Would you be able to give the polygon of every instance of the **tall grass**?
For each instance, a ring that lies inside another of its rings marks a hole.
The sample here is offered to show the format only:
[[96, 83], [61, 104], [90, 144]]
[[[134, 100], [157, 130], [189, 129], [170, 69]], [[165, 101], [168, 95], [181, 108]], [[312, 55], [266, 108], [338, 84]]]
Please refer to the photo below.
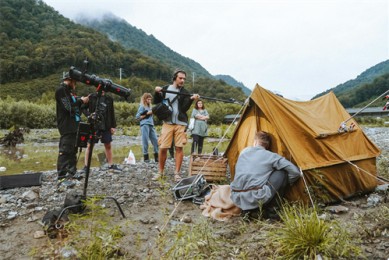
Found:
[[332, 259], [341, 258], [350, 258], [362, 256], [361, 249], [352, 242], [351, 235], [346, 229], [341, 227], [337, 221], [326, 221], [319, 218], [316, 208], [309, 208], [306, 206], [296, 204], [292, 205], [285, 204], [280, 214], [281, 219], [283, 222], [282, 227], [271, 230], [268, 235], [270, 242], [274, 245], [275, 255], [286, 259], [316, 259], [319, 257]]

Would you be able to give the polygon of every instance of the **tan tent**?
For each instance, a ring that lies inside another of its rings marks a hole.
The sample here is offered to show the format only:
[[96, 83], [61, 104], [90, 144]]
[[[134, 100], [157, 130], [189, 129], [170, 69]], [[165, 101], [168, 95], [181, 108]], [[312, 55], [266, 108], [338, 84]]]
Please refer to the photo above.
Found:
[[[346, 125], [349, 131], [351, 124], [355, 125], [354, 130], [345, 132], [338, 130], [342, 122], [346, 121], [350, 116], [343, 107], [332, 92], [314, 100], [305, 102], [292, 101], [276, 95], [257, 85], [249, 98], [249, 104], [244, 110], [225, 154], [227, 156], [233, 180], [236, 162], [240, 152], [246, 147], [252, 145], [254, 134], [260, 130], [270, 133], [272, 137], [272, 143], [271, 150], [285, 157], [300, 167], [304, 174], [304, 178], [299, 180], [288, 192], [287, 197], [291, 201], [299, 200], [308, 202], [308, 191], [315, 202], [332, 202], [358, 194], [373, 190], [377, 186], [376, 171], [376, 157], [380, 154], [380, 150], [369, 140], [353, 119], [347, 121]], [[309, 187], [307, 191], [304, 179]]]

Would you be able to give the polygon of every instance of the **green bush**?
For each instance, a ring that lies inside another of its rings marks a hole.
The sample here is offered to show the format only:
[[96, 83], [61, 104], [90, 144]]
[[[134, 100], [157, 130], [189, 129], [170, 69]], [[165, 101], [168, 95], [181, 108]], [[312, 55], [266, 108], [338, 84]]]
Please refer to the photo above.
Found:
[[8, 98], [4, 100], [0, 100], [0, 129], [7, 129], [13, 126], [20, 127], [27, 127], [32, 129], [39, 128], [52, 128], [56, 126], [56, 117], [55, 104], [53, 103], [45, 105], [40, 105], [26, 101], [20, 101], [16, 102]]
[[[54, 97], [45, 93], [38, 102], [21, 101], [15, 101], [15, 99], [8, 97], [5, 99], [0, 99], [0, 129], [7, 129], [13, 126], [18, 127], [27, 127], [33, 129], [52, 128], [56, 128], [56, 110]], [[235, 114], [239, 112], [240, 106], [235, 104], [217, 103], [213, 102], [211, 103], [207, 103], [207, 110], [210, 115], [209, 125], [213, 125], [216, 126], [209, 130], [209, 136], [219, 138], [223, 136], [228, 128], [222, 124], [225, 115], [230, 114]], [[140, 103], [131, 103], [120, 101], [114, 102], [116, 119], [118, 127], [129, 127], [140, 124], [135, 117]], [[228, 137], [231, 137], [233, 132], [233, 128], [230, 128], [228, 133]], [[156, 125], [161, 125], [160, 121], [154, 117]], [[193, 107], [188, 112], [188, 116], [190, 117]], [[82, 120], [86, 120], [84, 116]]]

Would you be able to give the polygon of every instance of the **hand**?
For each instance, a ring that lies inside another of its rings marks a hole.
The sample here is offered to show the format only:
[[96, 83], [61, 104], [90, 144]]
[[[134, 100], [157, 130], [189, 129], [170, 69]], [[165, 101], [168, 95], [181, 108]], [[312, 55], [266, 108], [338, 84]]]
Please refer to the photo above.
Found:
[[162, 87], [156, 86], [155, 88], [155, 92], [159, 92], [158, 93], [162, 91]]
[[193, 99], [196, 100], [200, 98], [200, 95], [196, 94], [194, 94], [190, 97], [193, 101]]
[[91, 95], [89, 95], [85, 97], [81, 97], [82, 102], [85, 104], [89, 102], [89, 96]]
[[111, 134], [113, 135], [115, 133], [116, 129], [115, 128], [111, 128]]

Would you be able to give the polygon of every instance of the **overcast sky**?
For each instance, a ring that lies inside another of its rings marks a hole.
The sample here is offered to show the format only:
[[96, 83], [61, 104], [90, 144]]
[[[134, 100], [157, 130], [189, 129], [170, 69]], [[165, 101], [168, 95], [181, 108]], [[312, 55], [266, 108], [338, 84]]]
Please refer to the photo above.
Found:
[[220, 74], [230, 75], [252, 90], [257, 83], [263, 87], [279, 93], [290, 99], [307, 100], [319, 93], [356, 77], [365, 70], [389, 58], [389, 0], [283, 0], [136, 0], [43, 0], [66, 17], [73, 19], [77, 16], [100, 16], [105, 12], [109, 12], [125, 20], [132, 25], [155, 37], [173, 50], [198, 62], [213, 75]]

